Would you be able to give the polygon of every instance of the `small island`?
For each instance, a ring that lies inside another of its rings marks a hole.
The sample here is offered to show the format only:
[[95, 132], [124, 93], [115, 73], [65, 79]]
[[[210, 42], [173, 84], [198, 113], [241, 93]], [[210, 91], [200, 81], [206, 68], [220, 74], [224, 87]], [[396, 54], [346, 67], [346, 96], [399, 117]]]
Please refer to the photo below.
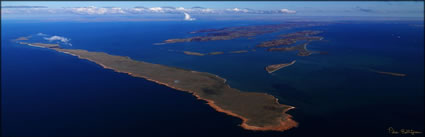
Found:
[[290, 45], [296, 43], [298, 41], [312, 41], [321, 40], [324, 38], [322, 37], [314, 36], [310, 37], [311, 36], [307, 37], [297, 37], [283, 38], [270, 41], [267, 41], [262, 43], [256, 46], [259, 47], [275, 47], [285, 45]]
[[14, 41], [18, 41], [29, 40], [30, 37], [31, 39], [31, 36], [26, 36], [28, 37], [20, 37], [14, 40]]
[[296, 33], [283, 34], [278, 37], [298, 37], [305, 36], [303, 37], [308, 36], [317, 35], [321, 33], [323, 33], [323, 31], [319, 31], [307, 30], [303, 30], [305, 31], [294, 32]]
[[266, 51], [298, 51], [297, 55], [300, 56], [308, 56], [312, 54], [313, 53], [307, 50], [307, 45], [310, 43], [303, 43], [305, 44], [300, 44], [295, 46], [287, 47], [271, 48], [270, 48]]
[[37, 43], [19, 43], [22, 44], [55, 50], [55, 51], [75, 56], [81, 59], [85, 59], [100, 65], [101, 66], [106, 69], [110, 69], [121, 73], [125, 73], [132, 76], [145, 79], [177, 90], [186, 92], [191, 94], [199, 99], [208, 102], [206, 103], [217, 111], [242, 119], [242, 123], [240, 126], [248, 130], [271, 131], [284, 131], [295, 127], [299, 124], [293, 120], [291, 115], [284, 113], [295, 107], [280, 104], [274, 96], [265, 93], [253, 92], [243, 92], [237, 89], [233, 88], [226, 84], [226, 80], [216, 75], [204, 72], [200, 72], [172, 67], [140, 61], [134, 60], [128, 57], [112, 55], [101, 52], [94, 52], [76, 49], [65, 49], [58, 47], [53, 47], [49, 44]]
[[246, 53], [250, 51], [246, 50], [239, 50], [237, 51], [232, 51], [229, 53], [237, 53], [235, 54], [242, 53]]
[[407, 76], [407, 74], [400, 73], [390, 72], [381, 71], [372, 69], [370, 69], [370, 71], [375, 72], [381, 74], [388, 75], [392, 76], [403, 77]]
[[211, 52], [207, 54], [209, 55], [217, 55], [224, 54], [224, 52], [218, 51], [216, 52]]
[[204, 56], [205, 54], [197, 52], [183, 51], [184, 54], [189, 55], [200, 56]]
[[[327, 52], [312, 52], [307, 50], [307, 45], [311, 42], [316, 41], [323, 40], [323, 37], [317, 36], [313, 36], [311, 35], [316, 35], [322, 33], [322, 31], [305, 30], [305, 31], [294, 32], [292, 33], [279, 35], [279, 37], [284, 37], [282, 38], [281, 38], [269, 41], [262, 42], [262, 43], [256, 46], [257, 47], [264, 48], [268, 48], [267, 51], [298, 51], [297, 55], [300, 56], [309, 56], [313, 53], [319, 53], [323, 55], [327, 54]], [[297, 43], [302, 43], [304, 44], [300, 44], [293, 46], [288, 46]], [[279, 47], [281, 46], [286, 46], [284, 47]]]
[[278, 64], [270, 65], [266, 67], [265, 66], [265, 70], [269, 73], [272, 73], [285, 67], [287, 67], [292, 65], [297, 61], [295, 60], [289, 63]]
[[[292, 33], [279, 35], [279, 37], [284, 37], [282, 38], [263, 42], [255, 47], [270, 48], [266, 50], [269, 51], [291, 51], [298, 50], [298, 56], [307, 56], [311, 55], [311, 52], [308, 52], [306, 48], [309, 42], [321, 40], [323, 40], [323, 37], [317, 36], [313, 36], [311, 35], [316, 35], [322, 33], [322, 31], [304, 30], [305, 31], [294, 32]], [[296, 46], [286, 47], [277, 47], [280, 46], [286, 46], [297, 43], [299, 41], [306, 41], [306, 43], [297, 45]]]

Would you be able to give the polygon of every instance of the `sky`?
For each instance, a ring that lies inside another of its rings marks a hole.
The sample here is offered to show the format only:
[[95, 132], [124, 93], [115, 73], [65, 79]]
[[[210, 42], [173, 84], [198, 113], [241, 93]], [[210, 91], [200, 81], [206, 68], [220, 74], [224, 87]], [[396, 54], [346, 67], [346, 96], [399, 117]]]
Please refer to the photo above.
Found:
[[1, 2], [2, 6], [2, 15], [6, 17], [27, 17], [41, 15], [81, 15], [101, 16], [108, 15], [142, 15], [147, 13], [154, 14], [183, 14], [183, 12], [191, 14], [265, 14], [275, 14], [287, 16], [341, 16], [380, 17], [405, 17], [424, 18], [424, 1], [396, 2], [390, 2], [386, 1], [378, 2], [359, 2], [337, 2], [333, 1], [325, 2], [276, 2], [239, 2], [225, 1], [221, 2], [217, 1], [194, 2], [190, 1], [180, 2], [176, 1], [172, 2], [102, 2], [37, 2]]

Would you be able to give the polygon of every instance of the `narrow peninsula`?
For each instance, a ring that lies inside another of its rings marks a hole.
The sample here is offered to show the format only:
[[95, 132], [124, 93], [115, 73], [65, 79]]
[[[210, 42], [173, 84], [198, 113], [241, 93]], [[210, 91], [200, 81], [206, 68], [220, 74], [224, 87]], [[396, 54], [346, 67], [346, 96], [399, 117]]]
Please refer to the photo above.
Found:
[[31, 36], [26, 36], [28, 37], [20, 37], [14, 40], [14, 41], [18, 41], [29, 40], [30, 37], [31, 39]]
[[289, 63], [277, 64], [267, 66], [265, 69], [268, 73], [272, 73], [276, 71], [285, 67], [287, 67], [292, 65], [297, 61], [295, 60]]
[[220, 112], [242, 119], [241, 127], [248, 130], [271, 131], [283, 131], [297, 126], [299, 124], [293, 120], [291, 115], [284, 113], [295, 107], [280, 104], [274, 96], [265, 93], [251, 92], [243, 92], [233, 88], [226, 84], [226, 80], [216, 75], [208, 73], [188, 70], [140, 61], [133, 60], [128, 57], [112, 55], [101, 52], [94, 52], [76, 49], [65, 49], [47, 44], [21, 43], [27, 45], [51, 49], [63, 53], [75, 56], [79, 58], [88, 60], [100, 65], [104, 68], [113, 70], [117, 72], [124, 73], [132, 76], [146, 79], [171, 88], [190, 93], [197, 97], [198, 99], [206, 101], [211, 107]]
[[184, 54], [189, 55], [200, 56], [204, 56], [205, 54], [197, 52], [183, 51]]
[[216, 52], [211, 52], [207, 54], [209, 55], [217, 55], [224, 54], [224, 52], [218, 51]]
[[392, 76], [403, 77], [407, 76], [407, 74], [400, 73], [390, 72], [381, 71], [372, 69], [370, 69], [370, 71], [375, 72], [381, 74], [388, 75]]
[[232, 51], [229, 53], [237, 53], [235, 54], [240, 53], [246, 53], [250, 51], [246, 50], [238, 50], [236, 51]]
[[59, 48], [59, 44], [52, 44], [38, 43], [32, 43], [20, 42], [20, 44], [25, 44], [31, 46], [37, 47], [48, 48]]

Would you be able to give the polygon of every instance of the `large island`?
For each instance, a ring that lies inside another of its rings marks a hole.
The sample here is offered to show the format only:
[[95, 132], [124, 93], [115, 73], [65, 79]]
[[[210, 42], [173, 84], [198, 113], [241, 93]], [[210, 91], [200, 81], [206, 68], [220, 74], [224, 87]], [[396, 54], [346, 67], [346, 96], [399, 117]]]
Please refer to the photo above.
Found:
[[274, 96], [268, 94], [255, 92], [242, 92], [227, 85], [225, 79], [213, 74], [188, 70], [140, 61], [133, 60], [128, 57], [111, 55], [103, 52], [92, 52], [84, 50], [74, 49], [64, 49], [55, 45], [38, 43], [19, 43], [22, 44], [51, 49], [63, 53], [79, 57], [79, 58], [88, 60], [100, 65], [104, 68], [113, 70], [117, 72], [125, 73], [132, 76], [146, 79], [166, 86], [171, 88], [190, 93], [197, 97], [197, 98], [205, 101], [216, 110], [238, 118], [242, 119], [241, 127], [248, 130], [273, 131], [283, 131], [297, 126], [298, 124], [293, 120], [291, 115], [284, 113], [295, 107], [280, 104]]
[[[166, 40], [161, 43], [157, 43], [154, 45], [161, 45], [169, 43], [193, 42], [203, 42], [207, 41], [226, 40], [230, 40], [243, 37], [250, 37], [251, 40], [253, 36], [276, 32], [283, 30], [295, 28], [306, 27], [318, 26], [325, 25], [325, 23], [302, 22], [293, 23], [289, 22], [288, 23], [264, 25], [250, 26], [230, 27], [218, 29], [208, 29], [195, 31], [189, 33], [193, 34], [197, 34], [201, 33], [205, 35], [185, 38], [178, 38], [170, 39]], [[298, 36], [304, 36], [315, 35], [321, 33], [321, 31], [304, 31], [295, 35]], [[321, 39], [319, 38], [315, 38], [311, 37], [310, 39]]]

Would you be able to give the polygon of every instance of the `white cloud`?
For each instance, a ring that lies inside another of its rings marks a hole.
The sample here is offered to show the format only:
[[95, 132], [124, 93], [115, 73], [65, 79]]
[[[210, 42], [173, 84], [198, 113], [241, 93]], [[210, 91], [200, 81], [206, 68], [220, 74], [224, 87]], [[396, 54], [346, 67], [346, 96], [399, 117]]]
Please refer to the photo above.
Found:
[[187, 10], [183, 7], [179, 7], [177, 8], [176, 9], [176, 10], [185, 11]]
[[45, 40], [52, 41], [60, 41], [64, 43], [65, 44], [72, 46], [72, 45], [73, 44], [69, 43], [70, 39], [64, 37], [58, 36], [54, 35], [56, 36], [48, 37], [44, 37]]
[[151, 11], [156, 12], [164, 12], [163, 8], [159, 7], [153, 7], [148, 9]]
[[64, 37], [58, 36], [53, 36], [51, 37], [46, 37], [43, 39], [50, 41], [54, 41], [58, 40], [65, 43], [69, 42], [70, 39]]
[[140, 12], [145, 10], [146, 9], [140, 8], [133, 8], [132, 10]]
[[1, 8], [1, 14], [35, 14], [33, 13], [40, 14], [48, 14], [55, 13], [55, 10], [54, 10], [47, 8]]
[[281, 9], [280, 12], [282, 13], [291, 14], [295, 14], [296, 12], [297, 11], [286, 9]]
[[244, 9], [235, 8], [231, 9], [227, 9], [228, 11], [239, 12], [243, 12], [246, 13], [250, 11], [248, 9]]
[[49, 8], [46, 6], [1, 6], [1, 8]]
[[126, 12], [121, 8], [115, 8], [117, 7], [109, 8], [99, 8], [94, 6], [90, 6], [88, 7], [83, 7], [73, 8], [69, 8], [69, 9], [72, 13], [81, 14], [95, 15], [112, 14], [125, 14]]
[[32, 15], [37, 14], [67, 14], [90, 15], [101, 15], [118, 14], [129, 15], [150, 13], [153, 14], [180, 14], [184, 13], [193, 14], [283, 14], [281, 13], [288, 14], [293, 14], [297, 11], [287, 9], [265, 10], [260, 10], [243, 8], [221, 9], [216, 9], [197, 7], [188, 8], [180, 7], [149, 7], [151, 8], [139, 6], [132, 8], [107, 7], [100, 7], [90, 6], [88, 7], [75, 7], [53, 8], [1, 8], [1, 14], [28, 14]]
[[69, 9], [71, 10], [71, 12], [79, 14], [90, 14], [88, 15], [97, 14], [104, 14], [106, 13], [106, 9], [104, 8], [100, 8], [100, 9], [93, 6], [89, 7], [87, 7], [73, 8]]
[[115, 8], [110, 8], [109, 11], [109, 13], [114, 13], [125, 14], [126, 13], [122, 8], [118, 8], [114, 7]]
[[47, 36], [47, 34], [41, 33], [37, 33], [38, 36]]
[[188, 13], [184, 12], [185, 17], [184, 20], [188, 21], [192, 21], [197, 20], [195, 18], [191, 18], [191, 17]]
[[144, 7], [134, 7], [136, 8], [122, 9], [128, 12], [126, 13], [139, 14], [144, 13], [149, 11], [149, 9]]
[[200, 11], [204, 13], [213, 13], [215, 11], [213, 9], [207, 8], [205, 9], [201, 9]]

